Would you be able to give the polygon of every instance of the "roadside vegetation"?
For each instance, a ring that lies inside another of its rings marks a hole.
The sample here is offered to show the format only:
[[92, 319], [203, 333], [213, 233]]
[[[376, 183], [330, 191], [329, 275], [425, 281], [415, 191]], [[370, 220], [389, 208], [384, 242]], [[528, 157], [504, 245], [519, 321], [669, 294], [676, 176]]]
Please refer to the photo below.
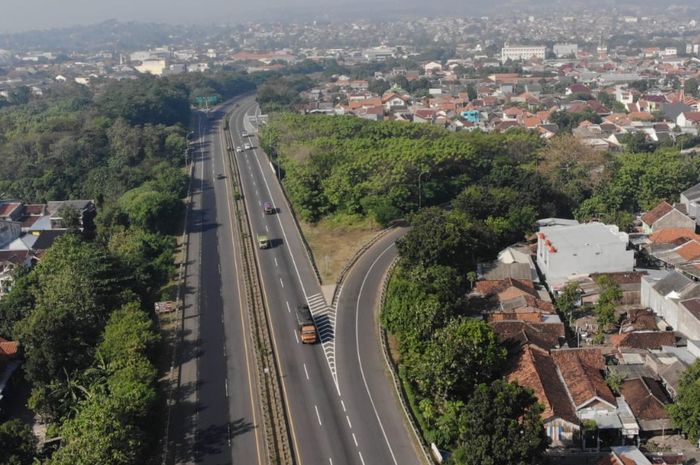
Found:
[[46, 98], [0, 109], [0, 155], [5, 161], [0, 168], [0, 188], [4, 198], [16, 198], [26, 202], [87, 198], [96, 200], [98, 212], [95, 231], [72, 230], [58, 239], [31, 271], [21, 270], [11, 291], [0, 303], [0, 336], [20, 341], [23, 354], [22, 374], [31, 391], [29, 406], [48, 425], [47, 439], [56, 439], [53, 447], [36, 456], [36, 440], [28, 428], [14, 421], [0, 423], [0, 464], [70, 464], [138, 465], [158, 461], [161, 425], [155, 420], [163, 392], [157, 386], [158, 372], [155, 363], [163, 352], [152, 304], [173, 294], [167, 286], [174, 276], [175, 235], [180, 232], [188, 179], [184, 166], [191, 104], [197, 95], [212, 94], [225, 98], [254, 88], [255, 84], [246, 74], [224, 72], [166, 79], [144, 77], [137, 80], [106, 83], [94, 93], [78, 85], [56, 85]]

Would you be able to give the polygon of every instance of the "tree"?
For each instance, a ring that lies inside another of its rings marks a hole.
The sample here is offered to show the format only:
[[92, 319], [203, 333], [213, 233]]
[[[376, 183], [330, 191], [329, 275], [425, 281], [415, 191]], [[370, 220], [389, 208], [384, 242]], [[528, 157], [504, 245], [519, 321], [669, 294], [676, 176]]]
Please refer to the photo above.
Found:
[[171, 193], [152, 190], [149, 185], [145, 185], [127, 192], [120, 198], [119, 204], [127, 215], [131, 224], [147, 231], [167, 234], [173, 232], [177, 226], [184, 211], [184, 206], [178, 197]]
[[596, 282], [600, 289], [599, 298], [595, 305], [594, 310], [599, 327], [601, 331], [605, 330], [611, 325], [616, 322], [616, 318], [615, 311], [622, 298], [622, 292], [618, 284], [613, 281], [608, 275], [601, 275], [596, 278]]
[[694, 78], [687, 78], [684, 83], [684, 87], [685, 93], [694, 97], [700, 97], [699, 86], [700, 88], [698, 79]]
[[567, 321], [571, 324], [576, 306], [579, 299], [579, 283], [574, 281], [575, 282], [569, 282], [560, 292], [556, 300], [556, 304], [559, 311], [563, 314]]
[[423, 395], [437, 401], [468, 398], [476, 384], [490, 382], [502, 368], [506, 355], [506, 349], [500, 345], [495, 334], [488, 324], [482, 321], [465, 318], [452, 319], [444, 328], [437, 330], [432, 340], [426, 344], [421, 354], [406, 361], [410, 378]]
[[[35, 306], [19, 324], [18, 334], [25, 350], [25, 360], [24, 368], [27, 379], [36, 387], [45, 386], [57, 380], [66, 380], [66, 373], [72, 374], [87, 367], [92, 363], [95, 346], [112, 309], [121, 304], [124, 277], [112, 258], [103, 250], [93, 244], [83, 242], [76, 236], [68, 234], [58, 239], [32, 272], [36, 274], [36, 286], [34, 290]], [[38, 404], [47, 405], [41, 402], [35, 398]]]
[[497, 380], [490, 384], [480, 384], [466, 405], [459, 421], [459, 436], [456, 449], [449, 463], [453, 465], [531, 465], [541, 463], [543, 454], [548, 446], [548, 442], [540, 415], [543, 409], [531, 392], [515, 384], [511, 384], [503, 380]]
[[692, 443], [696, 443], [700, 438], [700, 360], [696, 360], [686, 371], [681, 379], [675, 404], [671, 404], [667, 408], [675, 426], [681, 429], [688, 437]]
[[33, 463], [37, 441], [30, 427], [24, 424], [19, 420], [11, 420], [0, 424], [0, 457], [0, 465], [31, 465]]
[[441, 209], [434, 207], [418, 211], [411, 219], [412, 229], [402, 238], [397, 241], [397, 247], [402, 260], [410, 267], [420, 266], [427, 267], [438, 264], [450, 265], [465, 271], [469, 269], [477, 251], [476, 233], [467, 220], [459, 215], [452, 215]]

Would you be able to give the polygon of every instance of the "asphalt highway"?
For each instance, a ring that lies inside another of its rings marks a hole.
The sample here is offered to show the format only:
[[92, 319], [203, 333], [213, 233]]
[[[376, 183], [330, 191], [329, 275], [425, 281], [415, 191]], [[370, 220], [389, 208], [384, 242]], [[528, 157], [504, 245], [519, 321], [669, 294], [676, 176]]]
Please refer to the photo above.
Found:
[[220, 465], [236, 463], [253, 464], [266, 464], [266, 456], [257, 391], [257, 382], [248, 320], [243, 282], [239, 273], [239, 257], [234, 245], [235, 238], [231, 212], [232, 194], [222, 155], [225, 148], [219, 127], [226, 109], [235, 105], [236, 99], [207, 117], [205, 113], [197, 113], [192, 158], [194, 173], [191, 182], [192, 202], [187, 212], [188, 244], [188, 264], [186, 268], [182, 336], [177, 363], [181, 372], [177, 400], [171, 414], [169, 463]]
[[[273, 247], [258, 252], [265, 297], [272, 321], [274, 342], [282, 376], [294, 446], [298, 464], [412, 465], [424, 463], [421, 453], [413, 446], [412, 433], [407, 427], [382, 357], [376, 322], [376, 306], [381, 278], [395, 255], [392, 242], [402, 231], [393, 232], [368, 251], [349, 275], [342, 289], [337, 310], [328, 306], [323, 298], [320, 286], [291, 213], [287, 209], [277, 174], [264, 153], [259, 149], [256, 137], [242, 137], [243, 133], [253, 131], [249, 116], [254, 115], [258, 110], [253, 98], [242, 100], [232, 112], [230, 127], [236, 147], [249, 143], [255, 148], [236, 153], [243, 184], [242, 191], [252, 224], [253, 234], [265, 234], [272, 241]], [[309, 305], [320, 332], [322, 342], [313, 346], [301, 344], [298, 338], [294, 313], [295, 306], [304, 303]], [[276, 210], [275, 214], [265, 215], [262, 206], [269, 201]]]

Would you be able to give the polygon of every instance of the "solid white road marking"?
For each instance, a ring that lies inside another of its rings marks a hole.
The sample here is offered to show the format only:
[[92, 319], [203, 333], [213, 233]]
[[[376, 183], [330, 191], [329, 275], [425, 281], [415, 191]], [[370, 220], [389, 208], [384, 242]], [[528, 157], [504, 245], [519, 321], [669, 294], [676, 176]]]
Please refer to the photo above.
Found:
[[353, 440], [355, 444], [356, 447], [358, 447], [358, 443], [356, 438], [355, 433], [352, 433]]
[[228, 381], [229, 380], [225, 379], [225, 392], [227, 399], [229, 396], [228, 385]]
[[269, 228], [268, 225], [265, 226], [266, 232], [270, 233], [269, 232]]
[[350, 419], [349, 420], [349, 416], [346, 415], [346, 419], [350, 428], [352, 429], [352, 425]]
[[307, 381], [308, 379], [309, 381], [309, 376], [307, 368], [305, 364], [305, 362], [303, 365]]
[[292, 331], [294, 332], [295, 338], [297, 343], [299, 343], [298, 334], [297, 336], [297, 332], [296, 330]]
[[364, 460], [360, 451], [358, 451], [359, 456], [361, 461], [363, 465], [365, 465], [365, 464]]
[[329, 456], [329, 465], [332, 465], [333, 463], [331, 458]]
[[341, 405], [343, 409], [344, 412], [346, 412], [346, 408], [344, 403], [345, 402], [341, 400]]
[[278, 262], [276, 257], [274, 258], [275, 266], [278, 267]]
[[320, 426], [322, 426], [322, 424], [320, 416], [318, 409], [316, 405], [314, 405], [314, 406], [316, 413], [318, 421]]

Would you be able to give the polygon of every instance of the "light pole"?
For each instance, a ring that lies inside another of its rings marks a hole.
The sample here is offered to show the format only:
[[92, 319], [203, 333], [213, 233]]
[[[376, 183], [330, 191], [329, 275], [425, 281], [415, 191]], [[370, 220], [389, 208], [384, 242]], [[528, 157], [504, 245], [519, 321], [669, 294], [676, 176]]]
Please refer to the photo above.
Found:
[[423, 175], [428, 174], [429, 174], [429, 171], [424, 171], [419, 174], [418, 179], [418, 210], [421, 210], [422, 200], [421, 179]]

